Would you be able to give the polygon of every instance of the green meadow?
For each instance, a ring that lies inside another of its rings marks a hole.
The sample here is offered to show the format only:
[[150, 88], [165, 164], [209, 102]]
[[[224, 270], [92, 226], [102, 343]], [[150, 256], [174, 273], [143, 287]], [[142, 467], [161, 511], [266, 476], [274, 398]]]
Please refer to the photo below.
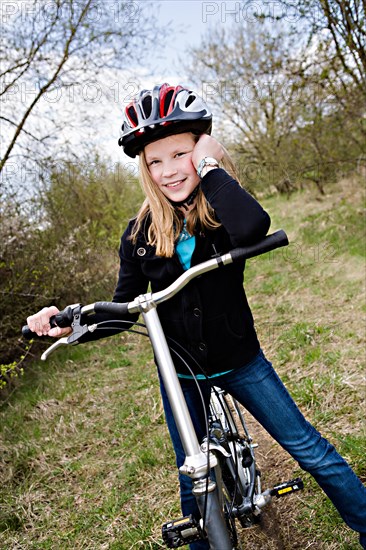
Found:
[[[176, 469], [160, 400], [155, 367], [147, 338], [125, 333], [110, 339], [61, 351], [43, 364], [32, 347], [33, 359], [11, 393], [4, 397], [0, 411], [0, 455], [1, 477], [0, 508], [0, 548], [7, 550], [119, 550], [163, 548], [160, 533], [163, 522], [180, 516]], [[307, 418], [333, 443], [351, 464], [362, 480], [366, 482], [365, 396], [365, 185], [360, 176], [327, 186], [325, 197], [312, 190], [297, 191], [288, 198], [278, 195], [260, 200], [272, 216], [272, 230], [283, 228], [289, 236], [290, 246], [247, 262], [245, 286], [263, 348]], [[259, 444], [257, 455], [264, 487], [302, 474], [305, 490], [269, 506], [259, 527], [241, 532], [244, 548], [257, 550], [282, 549], [358, 550], [357, 535], [346, 527], [320, 489], [265, 432], [248, 417], [254, 441]]]

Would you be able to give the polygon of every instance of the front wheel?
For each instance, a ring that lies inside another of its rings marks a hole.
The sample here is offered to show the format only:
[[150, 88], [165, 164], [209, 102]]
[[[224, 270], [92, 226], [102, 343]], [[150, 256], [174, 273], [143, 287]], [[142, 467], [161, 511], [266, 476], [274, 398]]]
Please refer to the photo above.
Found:
[[209, 546], [211, 550], [238, 550], [235, 523], [228, 522], [228, 517], [225, 512], [220, 496], [220, 483], [211, 481], [207, 485], [207, 480], [204, 479], [194, 482], [193, 493], [196, 497], [198, 506], [200, 510], [204, 523], [203, 528], [207, 536]]
[[260, 474], [256, 466], [255, 458], [250, 436], [242, 413], [239, 404], [230, 396], [218, 388], [214, 388], [211, 395], [210, 408], [210, 436], [212, 444], [218, 449], [216, 453], [219, 463], [216, 474], [218, 483], [218, 489], [233, 543], [238, 544], [238, 538], [235, 523], [236, 517], [243, 528], [251, 527], [259, 522], [259, 510], [255, 509], [253, 502], [255, 495], [261, 493]]

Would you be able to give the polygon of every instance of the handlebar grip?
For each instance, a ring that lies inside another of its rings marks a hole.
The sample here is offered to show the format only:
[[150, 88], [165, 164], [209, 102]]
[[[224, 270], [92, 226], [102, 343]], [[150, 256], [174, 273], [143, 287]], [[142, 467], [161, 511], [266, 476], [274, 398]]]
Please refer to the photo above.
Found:
[[124, 316], [129, 313], [128, 308], [128, 303], [106, 302], [96, 302], [94, 305], [94, 309], [95, 313], [106, 313], [115, 315], [118, 318]]
[[22, 335], [25, 339], [30, 340], [36, 338], [41, 338], [34, 332], [29, 329], [28, 325], [24, 325], [22, 328]]
[[244, 259], [248, 259], [265, 253], [280, 247], [287, 246], [289, 243], [287, 236], [284, 230], [280, 230], [267, 236], [260, 241], [252, 245], [246, 247], [242, 247], [236, 248], [230, 252], [233, 262]]

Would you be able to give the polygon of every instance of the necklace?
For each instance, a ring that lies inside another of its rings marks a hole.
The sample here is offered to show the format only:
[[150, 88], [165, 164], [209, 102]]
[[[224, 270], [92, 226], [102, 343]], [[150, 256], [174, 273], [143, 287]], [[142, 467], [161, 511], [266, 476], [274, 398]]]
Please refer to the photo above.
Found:
[[181, 232], [178, 238], [177, 243], [180, 243], [185, 241], [191, 238], [192, 236], [188, 231], [186, 225], [186, 219], [184, 219], [183, 223], [183, 227]]

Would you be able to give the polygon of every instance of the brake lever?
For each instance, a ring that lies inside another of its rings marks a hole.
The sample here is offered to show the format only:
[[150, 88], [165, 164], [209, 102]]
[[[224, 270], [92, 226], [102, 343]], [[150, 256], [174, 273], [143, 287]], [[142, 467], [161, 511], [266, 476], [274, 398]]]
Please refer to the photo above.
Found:
[[81, 325], [81, 307], [82, 307], [79, 303], [73, 310], [73, 321], [71, 325], [72, 333], [68, 336], [63, 337], [59, 339], [48, 348], [41, 356], [41, 360], [45, 361], [49, 356], [51, 354], [62, 345], [77, 345], [79, 342], [79, 338], [90, 330], [88, 325]]
[[47, 349], [41, 356], [41, 360], [43, 361], [47, 360], [48, 356], [54, 352], [57, 348], [63, 345], [67, 345], [69, 344], [68, 339], [70, 338], [66, 337], [61, 337], [63, 338], [60, 338], [48, 348]]

